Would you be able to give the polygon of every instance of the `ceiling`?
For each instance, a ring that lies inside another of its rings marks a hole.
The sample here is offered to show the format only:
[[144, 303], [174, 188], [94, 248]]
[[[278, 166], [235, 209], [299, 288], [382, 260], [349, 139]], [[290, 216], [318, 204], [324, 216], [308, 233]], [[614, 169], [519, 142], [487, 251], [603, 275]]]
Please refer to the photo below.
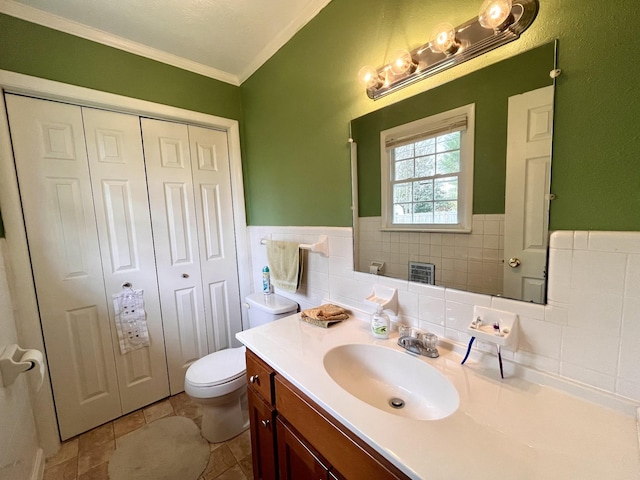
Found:
[[329, 0], [0, 0], [0, 12], [108, 45], [236, 85], [240, 85], [325, 6], [331, 1]]

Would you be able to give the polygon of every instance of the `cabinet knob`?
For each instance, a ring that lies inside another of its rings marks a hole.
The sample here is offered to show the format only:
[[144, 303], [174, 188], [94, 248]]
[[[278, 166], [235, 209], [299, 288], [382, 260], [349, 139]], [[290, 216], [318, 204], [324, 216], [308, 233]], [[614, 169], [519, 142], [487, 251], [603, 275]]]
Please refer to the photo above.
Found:
[[270, 422], [270, 420], [262, 420], [261, 423], [263, 427], [267, 428], [269, 426]]
[[183, 273], [182, 276], [182, 278], [189, 278], [189, 274], [185, 273]]
[[249, 379], [250, 383], [257, 383], [259, 378], [260, 377], [256, 374], [257, 375], [251, 375]]

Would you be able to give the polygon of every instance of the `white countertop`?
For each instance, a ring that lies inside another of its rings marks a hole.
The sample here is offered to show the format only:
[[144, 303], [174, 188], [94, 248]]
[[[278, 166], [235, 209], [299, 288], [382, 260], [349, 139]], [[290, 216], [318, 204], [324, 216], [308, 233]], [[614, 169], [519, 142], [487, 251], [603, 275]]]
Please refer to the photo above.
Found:
[[580, 479], [619, 480], [640, 479], [640, 454], [636, 417], [589, 402], [560, 391], [512, 377], [500, 380], [497, 364], [492, 370], [470, 360], [462, 367], [460, 355], [439, 347], [440, 357], [436, 359], [414, 356], [415, 362], [427, 362], [447, 377], [457, 389], [460, 399], [459, 409], [448, 418], [432, 421], [416, 421], [381, 411], [356, 398], [337, 385], [323, 367], [323, 355], [335, 346], [352, 343], [373, 344], [403, 351], [396, 343], [397, 332], [387, 340], [374, 339], [370, 334], [368, 323], [353, 317], [326, 330], [300, 321], [297, 314], [236, 334], [239, 340], [341, 422], [412, 478], [435, 480], [453, 479], [560, 480]]

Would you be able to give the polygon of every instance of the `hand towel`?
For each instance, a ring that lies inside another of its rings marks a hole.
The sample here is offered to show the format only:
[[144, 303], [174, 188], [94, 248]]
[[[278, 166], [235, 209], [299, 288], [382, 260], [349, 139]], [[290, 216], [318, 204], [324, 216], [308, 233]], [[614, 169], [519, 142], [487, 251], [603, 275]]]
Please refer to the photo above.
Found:
[[270, 271], [271, 281], [276, 287], [288, 292], [295, 292], [299, 286], [302, 272], [301, 252], [297, 243], [290, 242], [266, 240], [267, 256]]

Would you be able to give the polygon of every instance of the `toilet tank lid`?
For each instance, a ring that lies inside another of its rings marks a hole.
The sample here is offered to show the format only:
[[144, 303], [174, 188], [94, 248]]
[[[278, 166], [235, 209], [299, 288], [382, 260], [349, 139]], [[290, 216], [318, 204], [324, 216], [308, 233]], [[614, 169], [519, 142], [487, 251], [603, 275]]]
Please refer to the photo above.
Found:
[[205, 356], [196, 361], [187, 369], [186, 378], [192, 385], [201, 386], [209, 386], [223, 384], [245, 374], [246, 368], [245, 353], [247, 349], [244, 346], [236, 348], [229, 348], [224, 350], [220, 350]]
[[291, 300], [276, 294], [265, 295], [262, 293], [253, 293], [246, 297], [247, 302], [251, 308], [256, 308], [271, 314], [295, 313], [298, 308], [298, 304]]

